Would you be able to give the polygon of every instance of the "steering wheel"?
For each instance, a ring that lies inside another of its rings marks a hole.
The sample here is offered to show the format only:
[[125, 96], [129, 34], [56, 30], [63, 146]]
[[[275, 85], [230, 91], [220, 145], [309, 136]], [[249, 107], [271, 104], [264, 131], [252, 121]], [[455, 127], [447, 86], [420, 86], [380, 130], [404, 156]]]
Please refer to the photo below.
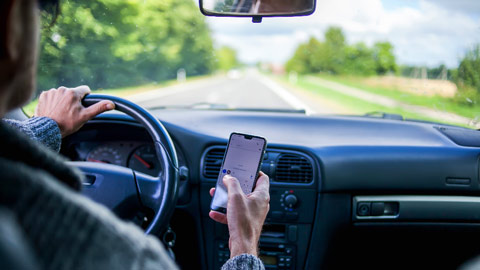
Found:
[[172, 140], [164, 126], [153, 116], [143, 108], [127, 100], [114, 96], [91, 94], [84, 98], [83, 105], [87, 107], [103, 100], [111, 100], [115, 105], [115, 109], [132, 117], [144, 127], [152, 138], [156, 153], [161, 169], [158, 175], [154, 177], [133, 171], [132, 169], [110, 164], [78, 161], [69, 163], [81, 170], [85, 176], [82, 193], [93, 200], [106, 206], [117, 214], [125, 209], [132, 209], [133, 205], [140, 203], [141, 207], [150, 209], [152, 214], [148, 224], [145, 229], [146, 234], [160, 233], [166, 229], [176, 204], [178, 181], [178, 159]]

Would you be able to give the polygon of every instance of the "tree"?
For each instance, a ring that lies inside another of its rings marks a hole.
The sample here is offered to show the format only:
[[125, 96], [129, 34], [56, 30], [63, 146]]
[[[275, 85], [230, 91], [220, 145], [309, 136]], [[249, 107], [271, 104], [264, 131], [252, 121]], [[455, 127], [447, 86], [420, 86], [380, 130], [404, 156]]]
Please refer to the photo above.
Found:
[[376, 74], [383, 75], [390, 72], [394, 72], [397, 70], [395, 57], [393, 53], [393, 45], [388, 42], [378, 42], [374, 44], [374, 58], [376, 65]]
[[217, 62], [218, 69], [225, 71], [227, 71], [231, 69], [239, 66], [239, 62], [237, 56], [237, 54], [235, 50], [229, 47], [225, 46], [222, 47], [216, 51], [216, 56], [218, 63]]
[[345, 49], [345, 57], [344, 72], [347, 74], [359, 75], [364, 76], [370, 76], [376, 74], [376, 63], [374, 57], [374, 53], [372, 49], [368, 48], [365, 44], [360, 42], [351, 46], [347, 46]]
[[213, 42], [204, 18], [199, 12], [194, 2], [187, 0], [144, 1], [140, 0], [121, 1], [103, 0], [85, 0], [81, 1], [63, 1], [60, 16], [51, 28], [47, 19], [42, 32], [38, 76], [38, 89], [46, 89], [60, 85], [71, 86], [88, 83], [93, 89], [98, 88], [128, 86], [174, 78], [178, 69], [183, 68], [191, 75], [210, 73], [214, 68]]
[[312, 51], [311, 60], [313, 69], [316, 73], [317, 71], [335, 74], [339, 74], [343, 72], [343, 66], [345, 59], [345, 38], [343, 32], [341, 28], [335, 27], [331, 27], [326, 30], [325, 36], [325, 42], [316, 45], [316, 49]]
[[317, 64], [322, 61], [315, 62], [315, 59], [319, 59], [322, 49], [322, 43], [313, 37], [311, 37], [308, 43], [299, 45], [293, 57], [287, 62], [286, 67], [286, 71], [294, 71], [300, 73], [307, 73], [316, 72], [320, 71], [322, 67]]
[[333, 74], [349, 74], [365, 76], [369, 76], [377, 74], [382, 75], [391, 72], [395, 72], [397, 68], [393, 51], [393, 46], [388, 42], [377, 42], [372, 49], [362, 42], [352, 45], [348, 45], [344, 34], [340, 27], [329, 27], [325, 33], [325, 42], [319, 41], [313, 37], [306, 43], [300, 44], [292, 57], [286, 64], [287, 71], [295, 71], [299, 73], [314, 73], [321, 72]]
[[480, 44], [476, 44], [471, 50], [467, 52], [464, 58], [462, 59], [458, 68], [458, 72], [456, 76], [457, 83], [462, 87], [471, 87], [477, 90], [478, 93], [480, 93]]

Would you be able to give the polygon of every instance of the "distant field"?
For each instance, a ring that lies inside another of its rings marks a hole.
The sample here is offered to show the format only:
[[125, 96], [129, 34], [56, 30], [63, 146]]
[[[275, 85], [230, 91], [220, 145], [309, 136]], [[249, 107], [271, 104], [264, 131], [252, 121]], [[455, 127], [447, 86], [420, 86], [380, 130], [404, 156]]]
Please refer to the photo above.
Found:
[[[382, 112], [402, 115], [404, 118], [445, 123], [446, 124], [458, 125], [468, 127], [470, 126], [464, 123], [462, 124], [452, 122], [444, 119], [431, 117], [412, 111], [397, 107], [391, 107], [383, 106], [373, 101], [363, 100], [317, 84], [312, 76], [299, 76], [294, 86], [314, 93], [319, 97], [347, 110], [353, 114], [360, 115], [373, 112]], [[409, 104], [431, 108], [433, 107], [432, 100], [440, 100], [446, 104], [446, 98], [442, 98], [437, 96], [431, 97], [417, 96], [396, 90], [389, 90], [371, 87], [365, 85], [355, 79], [329, 76], [320, 76], [318, 77], [353, 87], [360, 88], [364, 91], [382, 96]], [[286, 77], [276, 77], [284, 83], [292, 85], [292, 82]], [[469, 112], [470, 115], [475, 115], [475, 112]]]
[[[380, 82], [376, 84], [374, 82], [376, 77], [367, 78], [343, 76], [319, 75], [314, 75], [322, 78], [330, 80], [350, 86], [360, 88], [365, 91], [391, 98], [408, 104], [421, 106], [441, 111], [445, 111], [469, 118], [473, 119], [476, 118], [480, 118], [480, 105], [472, 106], [467, 106], [454, 102], [453, 98], [449, 97], [445, 97], [438, 95], [431, 95], [431, 93], [422, 96], [420, 92], [415, 94], [409, 91], [399, 89], [398, 85], [391, 85], [389, 86]], [[453, 87], [446, 82], [446, 87]], [[433, 83], [439, 84], [435, 80]]]

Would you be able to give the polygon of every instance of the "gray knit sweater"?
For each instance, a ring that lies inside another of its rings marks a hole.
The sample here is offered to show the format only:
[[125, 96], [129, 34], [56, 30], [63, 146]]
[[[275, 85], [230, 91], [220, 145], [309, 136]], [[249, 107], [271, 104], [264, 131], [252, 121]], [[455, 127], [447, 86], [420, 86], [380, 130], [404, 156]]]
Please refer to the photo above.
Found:
[[[111, 211], [78, 193], [81, 186], [81, 176], [78, 171], [65, 165], [63, 158], [0, 122], [0, 229], [15, 231], [15, 234], [0, 234], [0, 266], [2, 270], [2, 257], [8, 256], [1, 247], [12, 242], [11, 238], [20, 235], [13, 240], [21, 246], [19, 250], [30, 250], [36, 267], [30, 269], [178, 269], [156, 237], [146, 235], [135, 225], [121, 221], [113, 215]], [[61, 136], [57, 125], [52, 119], [41, 117], [23, 121], [5, 120], [11, 125], [20, 130], [29, 137], [56, 151], [60, 148]], [[242, 254], [226, 262], [222, 269], [264, 269], [262, 262], [255, 256]], [[25, 261], [18, 263], [23, 266]]]
[[34, 117], [24, 121], [20, 121], [11, 119], [4, 119], [5, 122], [19, 130], [30, 138], [41, 143], [56, 152], [59, 152], [61, 144], [61, 135], [60, 130], [57, 124], [53, 119], [46, 117]]

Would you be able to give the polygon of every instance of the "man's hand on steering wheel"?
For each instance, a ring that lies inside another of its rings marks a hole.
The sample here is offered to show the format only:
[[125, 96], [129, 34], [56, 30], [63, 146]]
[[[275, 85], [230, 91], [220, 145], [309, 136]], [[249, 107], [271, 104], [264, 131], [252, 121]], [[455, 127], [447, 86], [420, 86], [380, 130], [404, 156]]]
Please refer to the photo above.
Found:
[[113, 102], [108, 100], [104, 100], [86, 108], [82, 104], [81, 102], [84, 97], [91, 92], [90, 88], [87, 86], [78, 86], [80, 87], [72, 88], [60, 87], [57, 89], [52, 89], [42, 92], [39, 98], [39, 101], [35, 111], [35, 117], [48, 117], [54, 120], [58, 124], [62, 137], [67, 136], [77, 131], [89, 120], [101, 113], [116, 108]]

